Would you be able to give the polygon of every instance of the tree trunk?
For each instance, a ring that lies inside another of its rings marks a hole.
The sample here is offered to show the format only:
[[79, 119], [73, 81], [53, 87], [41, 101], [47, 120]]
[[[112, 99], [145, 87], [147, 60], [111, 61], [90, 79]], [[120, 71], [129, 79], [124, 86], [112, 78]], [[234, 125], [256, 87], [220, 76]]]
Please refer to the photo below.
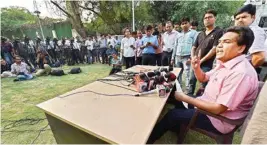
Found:
[[72, 17], [70, 18], [73, 28], [76, 29], [76, 30], [79, 34], [81, 37], [86, 38], [86, 31], [81, 19], [81, 15], [79, 11], [78, 2], [79, 1], [66, 1], [67, 7], [69, 6], [68, 11], [71, 13]]

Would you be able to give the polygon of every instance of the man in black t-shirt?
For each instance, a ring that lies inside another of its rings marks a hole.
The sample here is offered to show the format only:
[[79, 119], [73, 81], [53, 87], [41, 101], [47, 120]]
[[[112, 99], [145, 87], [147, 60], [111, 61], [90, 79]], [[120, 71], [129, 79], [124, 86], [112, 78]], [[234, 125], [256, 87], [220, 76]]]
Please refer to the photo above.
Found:
[[[215, 27], [216, 15], [218, 14], [213, 10], [209, 10], [207, 11], [206, 11], [203, 18], [205, 27], [205, 31], [200, 32], [192, 48], [191, 53], [191, 58], [193, 58], [193, 56], [200, 56], [200, 62], [202, 70], [206, 72], [210, 71], [212, 68], [215, 57], [216, 51], [216, 47], [218, 43], [219, 38], [223, 35], [223, 30], [218, 27]], [[195, 90], [197, 80], [195, 76], [193, 70], [191, 76], [190, 80], [189, 85], [188, 95], [193, 95]], [[205, 88], [205, 87], [207, 83], [203, 83], [201, 88]]]

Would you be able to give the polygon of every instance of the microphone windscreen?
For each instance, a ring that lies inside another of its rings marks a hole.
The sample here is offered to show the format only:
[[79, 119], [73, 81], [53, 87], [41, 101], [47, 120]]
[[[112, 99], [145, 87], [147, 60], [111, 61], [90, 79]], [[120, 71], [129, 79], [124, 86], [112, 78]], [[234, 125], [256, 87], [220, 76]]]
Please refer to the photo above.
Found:
[[147, 75], [149, 78], [152, 77], [154, 77], [156, 74], [153, 72], [148, 72]]
[[161, 74], [161, 72], [157, 70], [155, 70], [154, 73], [158, 76], [162, 75]]
[[174, 73], [170, 72], [168, 73], [164, 76], [168, 75], [169, 76], [165, 78], [168, 78], [168, 82], [170, 82], [175, 81], [177, 77], [176, 76]]
[[165, 79], [164, 76], [159, 76], [159, 82], [161, 85], [164, 81], [165, 83]]

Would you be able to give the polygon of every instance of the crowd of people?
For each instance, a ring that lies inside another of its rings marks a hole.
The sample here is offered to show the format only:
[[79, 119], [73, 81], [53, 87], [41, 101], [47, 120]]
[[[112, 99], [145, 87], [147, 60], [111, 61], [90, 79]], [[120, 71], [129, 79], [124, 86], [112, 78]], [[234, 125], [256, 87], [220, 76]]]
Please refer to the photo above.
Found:
[[[223, 29], [216, 26], [216, 18], [217, 14], [215, 10], [207, 10], [203, 16], [203, 22], [206, 30], [201, 31], [197, 31], [198, 22], [192, 21], [186, 17], [181, 19], [179, 23], [173, 23], [169, 21], [162, 25], [158, 25], [156, 29], [152, 25], [148, 25], [145, 30], [145, 35], [140, 29], [135, 32], [131, 32], [129, 28], [123, 29], [124, 37], [121, 41], [108, 34], [107, 38], [103, 35], [98, 39], [95, 37], [90, 37], [86, 40], [74, 39], [50, 40], [48, 37], [43, 43], [39, 38], [34, 45], [34, 42], [26, 37], [23, 43], [15, 40], [13, 44], [9, 43], [2, 39], [1, 50], [2, 61], [1, 62], [3, 76], [9, 76], [16, 75], [18, 80], [32, 79], [30, 72], [26, 68], [28, 64], [32, 69], [39, 68], [37, 75], [49, 74], [50, 66], [60, 64], [67, 64], [72, 65], [80, 63], [89, 63], [100, 62], [113, 65], [112, 74], [121, 71], [122, 61], [125, 63], [126, 69], [136, 65], [148, 65], [167, 66], [172, 65], [182, 68], [178, 78], [181, 85], [182, 83], [182, 76], [184, 73], [186, 93], [180, 92], [176, 92], [173, 96], [176, 100], [175, 104], [176, 108], [167, 113], [159, 123], [155, 127], [147, 143], [153, 143], [163, 135], [168, 130], [179, 127], [181, 123], [188, 123], [192, 117], [194, 112], [194, 106], [201, 109], [232, 119], [239, 119], [246, 116], [256, 98], [258, 86], [258, 77], [257, 75], [260, 71], [260, 67], [264, 62], [266, 57], [267, 47], [266, 35], [263, 29], [258, 26], [255, 21], [256, 11], [256, 7], [250, 4], [248, 4], [239, 9], [234, 16], [235, 22], [234, 26], [227, 29]], [[197, 121], [197, 126], [212, 132], [224, 134], [233, 130], [235, 126], [220, 121], [206, 115], [201, 115]], [[197, 80], [201, 82], [201, 89], [205, 90], [197, 100], [194, 95]], [[183, 108], [180, 101], [186, 102], [192, 105], [189, 109]], [[9, 74], [3, 70], [11, 70]], [[22, 58], [25, 62], [21, 62]]]
[[[58, 67], [65, 64], [69, 65], [82, 64], [84, 63], [91, 64], [98, 62], [111, 65], [112, 59], [113, 54], [118, 54], [117, 49], [120, 45], [120, 41], [119, 41], [117, 36], [115, 37], [108, 35], [102, 35], [100, 38], [92, 37], [91, 36], [85, 39], [79, 39], [79, 37], [69, 39], [65, 38], [59, 40], [55, 38], [51, 40], [48, 36], [43, 42], [39, 37], [34, 41], [26, 36], [23, 41], [16, 39], [11, 43], [7, 38], [3, 37], [1, 39], [1, 67], [2, 65], [1, 73], [1, 77], [12, 77], [17, 76], [12, 69], [13, 64], [18, 64], [22, 61], [23, 65], [26, 64], [27, 68], [29, 74], [34, 73], [38, 76], [47, 75], [51, 72], [51, 67]], [[16, 61], [19, 60], [19, 62]]]

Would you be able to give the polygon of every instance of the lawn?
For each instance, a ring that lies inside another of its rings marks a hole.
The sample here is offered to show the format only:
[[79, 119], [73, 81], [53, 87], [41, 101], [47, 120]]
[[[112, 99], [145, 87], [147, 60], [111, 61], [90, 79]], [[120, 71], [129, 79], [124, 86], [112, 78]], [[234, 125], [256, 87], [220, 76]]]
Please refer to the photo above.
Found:
[[[66, 75], [61, 77], [49, 76], [35, 78], [34, 80], [29, 81], [17, 82], [13, 82], [13, 78], [6, 78], [1, 80], [1, 143], [4, 144], [55, 144], [56, 142], [43, 112], [35, 106], [35, 105], [55, 97], [59, 95], [94, 81], [95, 80], [107, 76], [111, 68], [110, 66], [99, 64], [95, 64], [93, 65], [79, 65], [82, 70], [82, 74], [70, 75]], [[198, 144], [215, 143], [214, 141], [200, 134], [194, 132], [190, 132], [186, 138], [186, 143], [196, 143]], [[167, 132], [157, 143], [175, 143], [177, 138], [175, 133]], [[240, 138], [237, 133], [235, 136], [234, 143], [240, 143]], [[70, 66], [64, 66], [63, 68], [66, 73], [70, 70]], [[164, 113], [172, 106], [167, 106], [163, 111]]]

